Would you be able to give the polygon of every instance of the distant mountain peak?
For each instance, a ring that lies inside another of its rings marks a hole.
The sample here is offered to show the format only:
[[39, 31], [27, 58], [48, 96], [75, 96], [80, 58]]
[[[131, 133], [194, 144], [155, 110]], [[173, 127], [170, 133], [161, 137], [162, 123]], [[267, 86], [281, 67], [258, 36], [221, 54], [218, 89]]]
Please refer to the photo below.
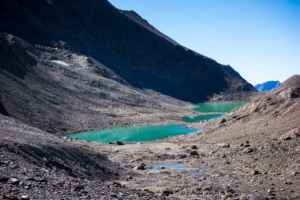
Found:
[[271, 90], [276, 87], [280, 85], [281, 83], [278, 81], [268, 81], [261, 84], [258, 84], [254, 86], [258, 91], [267, 91]]

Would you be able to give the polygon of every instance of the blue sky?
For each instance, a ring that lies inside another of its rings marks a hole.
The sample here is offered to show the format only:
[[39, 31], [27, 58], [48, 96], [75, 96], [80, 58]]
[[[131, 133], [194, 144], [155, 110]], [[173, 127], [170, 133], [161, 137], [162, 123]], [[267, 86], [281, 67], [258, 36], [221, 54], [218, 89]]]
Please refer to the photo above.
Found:
[[249, 82], [254, 85], [260, 83], [270, 80], [278, 80], [282, 82], [294, 74], [300, 74], [300, 0], [189, 0], [187, 1], [179, 0], [110, 0], [108, 1], [118, 9], [127, 10], [133, 10], [146, 20], [156, 28], [182, 45], [211, 58], [222, 64], [230, 65], [244, 77]]

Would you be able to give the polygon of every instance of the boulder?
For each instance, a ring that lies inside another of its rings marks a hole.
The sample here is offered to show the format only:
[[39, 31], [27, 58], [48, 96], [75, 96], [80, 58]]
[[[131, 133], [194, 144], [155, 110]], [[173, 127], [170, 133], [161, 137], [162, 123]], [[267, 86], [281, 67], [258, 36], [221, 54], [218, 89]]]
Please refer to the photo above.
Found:
[[251, 173], [251, 175], [258, 175], [259, 173], [259, 171], [257, 170], [252, 170]]
[[223, 148], [230, 148], [230, 144], [228, 143], [220, 143], [217, 145]]
[[16, 185], [20, 184], [19, 183], [19, 179], [17, 178], [11, 178], [7, 181], [11, 184]]
[[198, 155], [200, 154], [196, 151], [192, 151], [191, 150], [190, 155]]
[[226, 119], [224, 117], [220, 122], [221, 124], [226, 122]]
[[116, 145], [125, 145], [125, 143], [121, 141], [116, 141]]
[[142, 163], [137, 166], [132, 169], [136, 170], [145, 170], [146, 169], [145, 166], [146, 166], [145, 163]]
[[1, 184], [2, 183], [6, 183], [9, 179], [9, 178], [1, 176], [0, 179]]
[[29, 200], [30, 199], [28, 195], [22, 195], [21, 198], [21, 200]]
[[169, 189], [167, 189], [163, 191], [162, 196], [170, 196], [168, 195], [173, 194], [173, 191]]
[[83, 190], [84, 189], [84, 185], [76, 185], [74, 189], [77, 190]]
[[247, 149], [243, 150], [243, 153], [250, 153], [254, 151], [252, 148], [245, 148]]

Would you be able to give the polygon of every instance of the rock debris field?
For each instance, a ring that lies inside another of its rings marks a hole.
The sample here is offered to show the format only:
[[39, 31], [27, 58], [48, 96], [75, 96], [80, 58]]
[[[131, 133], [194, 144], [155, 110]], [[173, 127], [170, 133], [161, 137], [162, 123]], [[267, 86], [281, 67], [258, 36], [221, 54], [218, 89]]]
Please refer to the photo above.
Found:
[[[299, 154], [300, 130], [299, 122], [300, 102], [298, 91], [299, 86], [293, 82], [300, 76], [294, 76], [275, 90], [254, 99], [245, 105], [227, 114], [221, 118], [188, 124], [202, 129], [197, 132], [148, 142], [108, 144], [75, 140], [53, 135], [32, 127], [9, 117], [1, 115], [0, 171], [0, 192], [2, 199], [299, 199], [300, 173], [300, 158]], [[178, 164], [186, 167], [171, 169], [165, 164]], [[153, 168], [152, 164], [160, 167]]]

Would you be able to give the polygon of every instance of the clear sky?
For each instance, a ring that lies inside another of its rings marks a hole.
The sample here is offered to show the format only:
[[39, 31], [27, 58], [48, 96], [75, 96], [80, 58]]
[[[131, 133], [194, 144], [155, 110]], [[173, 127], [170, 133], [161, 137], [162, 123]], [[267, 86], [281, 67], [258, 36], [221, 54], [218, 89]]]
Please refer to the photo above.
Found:
[[108, 1], [118, 9], [127, 10], [133, 10], [152, 25], [160, 31], [184, 46], [213, 59], [222, 64], [230, 65], [244, 77], [249, 82], [254, 85], [260, 83], [270, 80], [278, 80], [282, 82], [294, 74], [300, 74], [300, 0], [110, 0]]

